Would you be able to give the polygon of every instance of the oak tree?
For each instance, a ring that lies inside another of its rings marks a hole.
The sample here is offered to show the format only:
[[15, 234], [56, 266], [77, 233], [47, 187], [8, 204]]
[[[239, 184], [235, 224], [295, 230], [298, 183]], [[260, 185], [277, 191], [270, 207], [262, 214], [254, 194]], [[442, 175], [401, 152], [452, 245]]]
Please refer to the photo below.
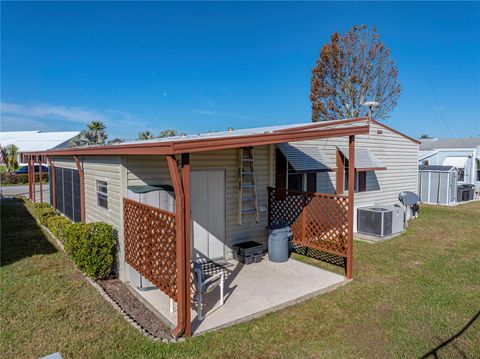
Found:
[[312, 104], [312, 121], [322, 121], [366, 116], [369, 111], [363, 104], [367, 101], [375, 101], [379, 103], [372, 115], [374, 119], [386, 119], [397, 104], [401, 89], [398, 80], [398, 70], [390, 55], [390, 51], [380, 39], [375, 28], [369, 29], [366, 25], [352, 27], [347, 33], [340, 35], [337, 31], [331, 35], [330, 42], [324, 45], [315, 66], [312, 71], [310, 100]]

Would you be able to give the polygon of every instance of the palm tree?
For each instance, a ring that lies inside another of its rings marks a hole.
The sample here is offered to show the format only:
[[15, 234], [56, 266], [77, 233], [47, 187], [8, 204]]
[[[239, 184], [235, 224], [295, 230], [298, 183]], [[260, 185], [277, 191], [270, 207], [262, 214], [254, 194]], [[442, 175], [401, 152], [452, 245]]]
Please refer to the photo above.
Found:
[[75, 147], [91, 145], [101, 145], [105, 144], [108, 137], [106, 130], [106, 126], [103, 122], [99, 121], [93, 121], [87, 124], [87, 129], [80, 132], [80, 134], [73, 138], [69, 143], [69, 147]]
[[138, 140], [147, 140], [155, 138], [152, 132], [147, 130], [148, 131], [145, 131], [139, 132], [138, 136]]
[[13, 144], [11, 144], [2, 149], [2, 156], [6, 166], [7, 170], [7, 172], [11, 172], [15, 171], [18, 167], [17, 154], [18, 156], [18, 147]]
[[162, 131], [161, 131], [158, 137], [172, 137], [177, 135], [177, 131], [173, 129], [167, 129]]
[[106, 125], [101, 121], [95, 121], [95, 120], [87, 124], [87, 129], [93, 131], [93, 132], [100, 131], [105, 131], [106, 127]]

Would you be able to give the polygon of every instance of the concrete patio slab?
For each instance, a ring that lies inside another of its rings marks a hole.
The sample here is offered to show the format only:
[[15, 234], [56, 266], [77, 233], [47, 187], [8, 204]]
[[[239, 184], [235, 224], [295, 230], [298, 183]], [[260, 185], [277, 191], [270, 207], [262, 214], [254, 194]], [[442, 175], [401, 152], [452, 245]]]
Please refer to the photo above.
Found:
[[[219, 306], [220, 297], [219, 288], [205, 296], [203, 310], [204, 317], [202, 321], [198, 320], [196, 299], [192, 298], [192, 332], [196, 335], [245, 321], [301, 301], [311, 297], [334, 289], [348, 282], [343, 276], [291, 259], [284, 263], [278, 263], [270, 262], [266, 257], [259, 263], [248, 265], [232, 260], [224, 269], [226, 277], [225, 282], [225, 301], [223, 306]], [[176, 312], [170, 314], [170, 299], [158, 289], [141, 290], [134, 288], [135, 293], [147, 301], [149, 306], [169, 321], [172, 326], [176, 324]]]

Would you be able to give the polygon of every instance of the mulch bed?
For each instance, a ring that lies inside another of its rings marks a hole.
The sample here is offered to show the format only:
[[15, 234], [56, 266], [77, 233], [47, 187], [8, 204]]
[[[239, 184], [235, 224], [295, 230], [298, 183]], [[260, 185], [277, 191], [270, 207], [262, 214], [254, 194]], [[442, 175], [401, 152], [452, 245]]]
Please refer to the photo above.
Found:
[[170, 339], [172, 338], [169, 331], [169, 326], [165, 323], [134, 296], [127, 286], [118, 279], [113, 278], [98, 280], [97, 284], [101, 286], [114, 302], [133, 320], [147, 332], [155, 337], [165, 339]]

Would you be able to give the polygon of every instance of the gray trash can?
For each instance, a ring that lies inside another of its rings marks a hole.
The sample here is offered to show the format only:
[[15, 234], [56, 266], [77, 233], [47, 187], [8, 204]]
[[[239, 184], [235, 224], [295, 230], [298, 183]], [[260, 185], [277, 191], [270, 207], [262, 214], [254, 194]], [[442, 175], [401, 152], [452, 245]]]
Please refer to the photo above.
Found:
[[268, 250], [269, 260], [273, 262], [284, 262], [288, 260], [289, 256], [289, 239], [291, 236], [291, 231], [289, 226], [280, 225], [276, 225], [267, 227], [268, 245]]

